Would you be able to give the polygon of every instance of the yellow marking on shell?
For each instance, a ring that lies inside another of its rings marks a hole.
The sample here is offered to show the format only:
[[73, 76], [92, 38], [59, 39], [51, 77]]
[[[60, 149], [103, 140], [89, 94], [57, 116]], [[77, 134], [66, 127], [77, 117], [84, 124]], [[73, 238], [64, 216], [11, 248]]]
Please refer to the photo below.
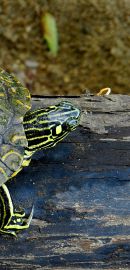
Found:
[[31, 160], [31, 159], [27, 160], [23, 160], [22, 166], [24, 167], [28, 166]]
[[6, 95], [4, 93], [0, 93], [0, 97], [2, 97]]
[[32, 107], [30, 106], [26, 104], [25, 104], [19, 100], [16, 100], [16, 103], [22, 105], [22, 106], [28, 108], [26, 109], [30, 109]]
[[12, 79], [10, 79], [10, 80], [5, 77], [4, 79], [7, 83], [12, 84]]
[[56, 127], [56, 133], [57, 135], [61, 133], [62, 131], [62, 126], [60, 125]]
[[23, 168], [20, 168], [12, 174], [10, 178], [12, 178], [16, 176], [22, 169]]
[[19, 117], [20, 121], [23, 121], [23, 117]]
[[2, 161], [6, 161], [5, 160], [8, 156], [13, 154], [14, 156], [14, 154], [18, 156], [18, 158], [19, 156], [22, 161], [22, 159], [21, 155], [17, 152], [13, 150], [10, 150], [10, 151], [6, 153], [6, 154], [2, 156]]
[[30, 100], [31, 96], [29, 93], [27, 96], [26, 94], [26, 98], [29, 98]]
[[35, 150], [30, 152], [31, 151], [25, 150], [25, 154], [24, 152], [25, 156], [26, 157], [31, 159], [32, 156], [35, 152]]
[[20, 136], [18, 135], [14, 135], [11, 140], [13, 143], [21, 139], [22, 141], [24, 139], [25, 141], [26, 137], [24, 135]]
[[5, 72], [2, 68], [0, 68], [0, 72], [1, 74]]
[[17, 122], [20, 123], [22, 122], [23, 124], [23, 117], [21, 116], [22, 117], [17, 116], [16, 119]]
[[11, 91], [14, 93], [16, 93], [16, 89], [13, 87], [12, 86]]
[[2, 167], [0, 167], [0, 171], [4, 176], [6, 179], [7, 181], [8, 177], [5, 171]]

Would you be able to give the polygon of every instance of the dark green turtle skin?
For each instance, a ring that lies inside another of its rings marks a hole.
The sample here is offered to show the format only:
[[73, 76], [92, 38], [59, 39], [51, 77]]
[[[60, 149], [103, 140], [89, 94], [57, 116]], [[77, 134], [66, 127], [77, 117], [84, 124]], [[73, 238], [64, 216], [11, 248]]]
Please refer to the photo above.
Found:
[[31, 112], [31, 99], [29, 91], [16, 79], [14, 75], [10, 74], [0, 68], [0, 233], [3, 233], [15, 235], [18, 231], [29, 227], [33, 214], [33, 208], [28, 218], [25, 218], [25, 214], [24, 211], [14, 211], [13, 203], [8, 189], [5, 183], [16, 175], [24, 166], [28, 166], [34, 153], [40, 149], [46, 149], [54, 146], [78, 126], [80, 118], [80, 110], [71, 104], [70, 102], [64, 101], [57, 105], [51, 106], [47, 108], [42, 108]]

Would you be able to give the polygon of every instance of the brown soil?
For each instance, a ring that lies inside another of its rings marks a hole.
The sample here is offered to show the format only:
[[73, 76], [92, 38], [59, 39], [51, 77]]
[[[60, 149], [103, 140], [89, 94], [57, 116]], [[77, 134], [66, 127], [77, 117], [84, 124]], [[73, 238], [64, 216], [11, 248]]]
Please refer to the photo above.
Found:
[[[30, 89], [33, 94], [48, 95], [76, 95], [82, 93], [86, 88], [96, 92], [101, 88], [107, 86], [111, 87], [113, 92], [121, 92], [129, 94], [130, 75], [130, 1], [128, 0], [36, 0], [16, 0], [12, 1], [8, 0], [1, 0], [0, 11], [0, 66], [11, 72], [14, 72], [25, 85]], [[49, 12], [56, 18], [59, 36], [59, 51], [57, 57], [53, 57], [49, 51], [43, 37], [41, 22], [41, 17], [45, 12]]]

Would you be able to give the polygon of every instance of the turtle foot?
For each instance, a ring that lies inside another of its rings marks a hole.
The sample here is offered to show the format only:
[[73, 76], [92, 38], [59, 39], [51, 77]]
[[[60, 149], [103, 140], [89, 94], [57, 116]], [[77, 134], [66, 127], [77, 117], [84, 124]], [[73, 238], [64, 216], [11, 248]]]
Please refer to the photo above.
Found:
[[23, 218], [25, 215], [26, 214], [22, 211], [16, 211], [13, 215], [9, 224], [5, 226], [0, 231], [2, 233], [10, 234], [14, 236], [17, 236], [17, 233], [21, 230], [27, 229], [30, 225], [31, 221], [33, 217], [34, 210], [34, 206], [33, 206], [30, 214], [28, 218]]

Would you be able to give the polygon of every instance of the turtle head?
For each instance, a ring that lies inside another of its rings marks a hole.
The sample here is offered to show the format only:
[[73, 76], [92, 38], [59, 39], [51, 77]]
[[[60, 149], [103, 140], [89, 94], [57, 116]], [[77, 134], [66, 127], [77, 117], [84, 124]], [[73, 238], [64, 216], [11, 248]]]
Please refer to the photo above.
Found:
[[59, 137], [67, 133], [67, 134], [73, 130], [78, 126], [80, 117], [80, 110], [77, 108], [71, 103], [67, 101], [64, 101], [59, 104], [55, 106], [55, 111], [53, 112], [50, 111], [49, 115], [48, 113], [48, 119], [51, 118], [53, 122], [54, 120], [54, 125], [52, 134], [52, 136], [54, 131], [55, 136]]
[[24, 122], [24, 126], [25, 132], [28, 142], [28, 151], [30, 151], [34, 152], [39, 149], [44, 148], [48, 148], [53, 146], [64, 138], [68, 134], [78, 126], [80, 118], [80, 110], [68, 101], [63, 101], [57, 105], [51, 106], [47, 108], [34, 111], [30, 112], [25, 115]]

